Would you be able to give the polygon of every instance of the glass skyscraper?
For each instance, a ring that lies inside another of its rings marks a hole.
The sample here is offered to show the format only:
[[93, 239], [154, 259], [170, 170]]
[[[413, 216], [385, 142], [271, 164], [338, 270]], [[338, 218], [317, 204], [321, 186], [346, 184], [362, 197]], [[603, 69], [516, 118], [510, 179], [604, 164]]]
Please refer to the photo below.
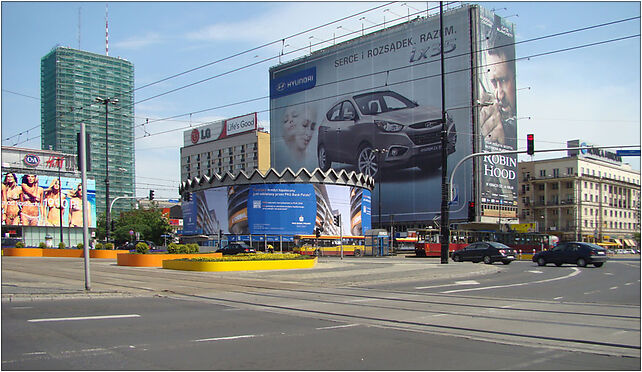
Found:
[[[87, 177], [93, 177], [96, 182], [97, 211], [99, 215], [106, 211], [105, 194], [106, 163], [109, 163], [109, 188], [110, 200], [120, 196], [135, 196], [134, 127], [134, 111], [133, 107], [134, 73], [133, 64], [126, 60], [64, 47], [57, 47], [41, 59], [41, 139], [42, 149], [51, 149], [67, 153], [77, 153], [76, 133], [80, 132], [80, 123], [84, 122], [90, 136], [91, 168]], [[106, 133], [105, 105], [95, 101], [97, 97], [103, 98], [118, 99], [118, 104], [109, 104], [108, 125], [108, 133]], [[123, 202], [114, 204], [112, 215], [120, 208], [130, 204]], [[106, 157], [106, 141], [109, 145], [107, 161]]]

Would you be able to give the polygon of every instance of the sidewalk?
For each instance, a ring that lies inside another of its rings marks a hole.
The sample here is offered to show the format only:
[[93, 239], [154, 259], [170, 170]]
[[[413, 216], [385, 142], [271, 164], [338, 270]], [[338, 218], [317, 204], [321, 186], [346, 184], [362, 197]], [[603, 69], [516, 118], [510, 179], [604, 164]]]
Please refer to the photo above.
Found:
[[356, 257], [320, 257], [316, 266], [311, 269], [233, 272], [200, 272], [171, 270], [156, 268], [124, 267], [116, 265], [115, 260], [104, 260], [92, 259], [90, 265], [90, 277], [91, 291], [85, 291], [85, 281], [84, 260], [76, 258], [18, 257], [6, 257], [2, 258], [2, 301], [27, 300], [62, 298], [80, 298], [155, 295], [179, 286], [182, 281], [192, 282], [202, 280], [215, 284], [217, 280], [234, 280], [240, 282], [288, 285], [335, 287], [362, 286], [391, 283], [402, 281], [419, 281], [428, 282], [443, 279], [454, 279], [467, 278], [500, 272], [503, 265], [490, 265], [466, 263], [455, 263], [441, 264], [439, 258], [417, 258], [412, 256]]

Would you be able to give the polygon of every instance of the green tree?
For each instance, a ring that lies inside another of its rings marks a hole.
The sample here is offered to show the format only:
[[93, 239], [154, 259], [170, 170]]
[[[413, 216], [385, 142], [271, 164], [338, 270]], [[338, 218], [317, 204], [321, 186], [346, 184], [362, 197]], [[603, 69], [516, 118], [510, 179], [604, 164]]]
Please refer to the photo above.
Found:
[[155, 206], [148, 209], [140, 209], [122, 212], [118, 218], [114, 219], [114, 230], [111, 236], [117, 241], [130, 241], [130, 236], [129, 231], [131, 230], [140, 233], [140, 239], [145, 240], [149, 240], [157, 244], [161, 244], [162, 240], [161, 235], [169, 233], [171, 230], [168, 220], [163, 216], [161, 210]]

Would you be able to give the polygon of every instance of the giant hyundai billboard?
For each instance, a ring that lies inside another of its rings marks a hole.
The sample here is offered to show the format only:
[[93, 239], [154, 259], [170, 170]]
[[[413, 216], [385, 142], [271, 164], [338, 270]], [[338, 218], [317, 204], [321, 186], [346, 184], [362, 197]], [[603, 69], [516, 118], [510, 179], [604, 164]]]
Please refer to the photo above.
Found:
[[[183, 233], [187, 235], [201, 234], [216, 235], [221, 231], [225, 234], [245, 235], [249, 234], [262, 235], [311, 235], [319, 228], [322, 235], [364, 235], [365, 231], [371, 228], [370, 215], [370, 191], [356, 187], [341, 185], [319, 184], [272, 184], [271, 183], [216, 187], [192, 193], [192, 200], [183, 203]], [[340, 215], [341, 225], [337, 224]]]
[[[384, 223], [408, 221], [429, 221], [439, 218], [441, 202], [441, 161], [442, 99], [439, 16], [414, 20], [315, 52], [308, 56], [270, 69], [271, 156], [274, 168], [340, 169], [353, 170], [373, 176], [377, 185], [373, 193], [373, 219]], [[460, 159], [480, 149], [478, 118], [483, 104], [487, 109], [484, 114], [495, 119], [489, 103], [494, 97], [495, 79], [483, 85], [475, 70], [479, 62], [479, 35], [472, 35], [480, 19], [477, 6], [466, 6], [444, 13], [445, 105], [448, 140], [448, 175]], [[450, 206], [451, 219], [466, 219], [466, 202], [480, 196], [473, 187], [481, 188], [482, 195], [490, 196], [486, 188], [495, 187], [494, 179], [486, 178], [483, 186], [474, 181], [480, 174], [480, 167], [473, 175], [473, 161], [467, 161], [459, 168], [454, 179], [455, 199]], [[484, 97], [488, 102], [480, 102], [478, 88], [487, 87]], [[491, 175], [498, 171], [502, 177], [502, 169], [490, 170]], [[490, 120], [485, 128], [491, 128]]]

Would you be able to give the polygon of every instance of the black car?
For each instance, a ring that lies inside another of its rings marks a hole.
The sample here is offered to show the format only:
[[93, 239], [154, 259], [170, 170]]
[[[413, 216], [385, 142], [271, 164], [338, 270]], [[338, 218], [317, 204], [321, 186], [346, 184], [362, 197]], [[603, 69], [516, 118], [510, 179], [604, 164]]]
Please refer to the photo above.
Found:
[[584, 267], [588, 264], [592, 264], [596, 267], [600, 267], [608, 260], [607, 251], [603, 248], [595, 244], [582, 242], [564, 242], [559, 244], [551, 250], [538, 252], [534, 255], [532, 260], [540, 266], [544, 266], [548, 263], [553, 263], [557, 266], [564, 264], [577, 264], [577, 266]]
[[480, 242], [472, 243], [464, 248], [453, 252], [451, 256], [452, 260], [456, 262], [471, 261], [475, 263], [482, 261], [487, 264], [491, 264], [500, 260], [503, 264], [507, 265], [515, 260], [515, 251], [509, 247], [501, 243], [497, 242], [482, 241]]
[[219, 249], [215, 252], [219, 252], [225, 255], [233, 255], [241, 253], [256, 253], [255, 249], [243, 242], [239, 242], [235, 243], [231, 243], [225, 247]]

